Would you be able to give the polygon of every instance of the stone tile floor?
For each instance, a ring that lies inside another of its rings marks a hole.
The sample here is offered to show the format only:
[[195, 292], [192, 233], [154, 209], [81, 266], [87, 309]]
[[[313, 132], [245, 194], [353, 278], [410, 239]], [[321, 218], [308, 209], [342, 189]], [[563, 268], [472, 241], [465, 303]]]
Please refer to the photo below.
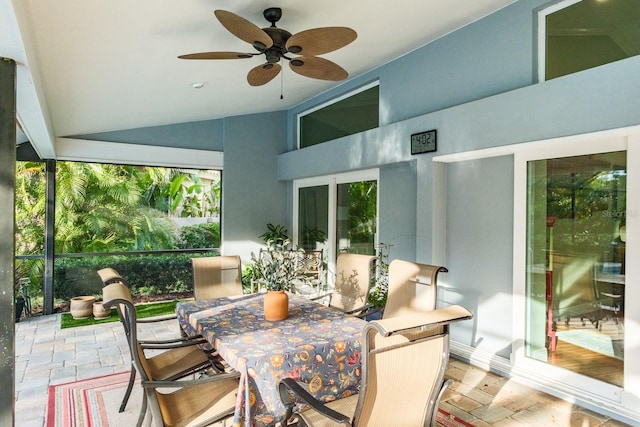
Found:
[[[117, 322], [60, 330], [60, 314], [24, 319], [16, 325], [16, 355], [15, 372], [16, 378], [15, 427], [45, 427], [48, 386], [128, 370], [129, 366], [129, 355], [121, 324]], [[461, 418], [477, 427], [493, 426], [578, 427], [616, 427], [628, 425], [544, 393], [534, 390], [509, 379], [480, 369], [452, 358], [446, 375], [455, 382], [444, 395], [440, 405], [444, 410]], [[140, 337], [150, 339], [163, 339], [176, 336], [178, 329], [176, 321], [141, 324]]]

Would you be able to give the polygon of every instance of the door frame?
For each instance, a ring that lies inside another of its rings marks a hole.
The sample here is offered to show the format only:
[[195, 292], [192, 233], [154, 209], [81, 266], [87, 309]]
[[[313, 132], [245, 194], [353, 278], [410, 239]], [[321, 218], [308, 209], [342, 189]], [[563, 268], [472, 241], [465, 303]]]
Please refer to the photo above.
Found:
[[[513, 298], [513, 337], [512, 364], [518, 371], [522, 370], [536, 376], [538, 382], [588, 400], [603, 402], [607, 401], [630, 408], [636, 407], [640, 401], [640, 368], [638, 364], [628, 363], [624, 364], [624, 387], [619, 387], [525, 356], [526, 318], [526, 273], [527, 191], [527, 162], [537, 160], [616, 151], [627, 151], [627, 235], [638, 235], [632, 230], [640, 230], [640, 134], [637, 128], [599, 132], [590, 134], [565, 137], [528, 144], [528, 148], [514, 152], [514, 189]], [[625, 299], [628, 303], [625, 313], [625, 360], [633, 360], [640, 351], [640, 311], [639, 305], [640, 287], [628, 285], [625, 290]], [[640, 252], [640, 239], [631, 238], [626, 247], [628, 259], [634, 259]], [[628, 283], [633, 282], [632, 278], [640, 277], [640, 266], [630, 263], [626, 273]]]

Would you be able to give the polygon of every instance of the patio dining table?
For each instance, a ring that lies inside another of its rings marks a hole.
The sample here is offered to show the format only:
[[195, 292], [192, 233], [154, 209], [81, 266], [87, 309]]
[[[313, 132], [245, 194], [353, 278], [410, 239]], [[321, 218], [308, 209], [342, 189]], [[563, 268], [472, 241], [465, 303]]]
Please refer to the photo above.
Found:
[[289, 293], [289, 317], [281, 321], [266, 321], [263, 314], [264, 294], [254, 294], [237, 298], [223, 298], [179, 303], [176, 309], [180, 326], [189, 335], [201, 334], [235, 370], [241, 374], [234, 418], [234, 426], [272, 426], [284, 420], [287, 412], [280, 400], [277, 385], [279, 379], [285, 377], [293, 378], [303, 383], [309, 392], [320, 400], [330, 401], [356, 393], [360, 383], [361, 334], [365, 321], [299, 296]]

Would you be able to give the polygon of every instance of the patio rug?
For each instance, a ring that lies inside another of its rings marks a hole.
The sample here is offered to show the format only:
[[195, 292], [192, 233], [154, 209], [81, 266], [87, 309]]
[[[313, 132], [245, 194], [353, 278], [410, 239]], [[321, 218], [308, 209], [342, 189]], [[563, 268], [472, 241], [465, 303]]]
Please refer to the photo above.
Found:
[[[122, 427], [135, 426], [138, 416], [142, 398], [142, 392], [139, 382], [134, 387], [125, 412], [119, 414], [118, 410], [128, 382], [129, 371], [61, 384], [49, 386], [46, 427], [100, 427], [115, 426]], [[445, 427], [473, 427], [472, 425], [451, 414], [440, 409], [437, 416], [438, 425]]]
[[62, 384], [49, 386], [46, 423], [46, 427], [80, 427], [135, 426], [141, 405], [142, 399], [142, 389], [137, 378], [137, 383], [134, 387], [125, 411], [119, 414], [118, 410], [129, 380], [129, 371], [77, 381]]

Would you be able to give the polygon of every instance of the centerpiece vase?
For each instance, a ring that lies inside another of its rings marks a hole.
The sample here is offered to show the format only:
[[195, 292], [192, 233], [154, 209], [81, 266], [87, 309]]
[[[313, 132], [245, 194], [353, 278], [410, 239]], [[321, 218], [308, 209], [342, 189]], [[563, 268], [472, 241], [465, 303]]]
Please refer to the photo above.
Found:
[[264, 315], [266, 320], [273, 321], [278, 321], [286, 319], [288, 316], [288, 295], [283, 291], [268, 291], [264, 297]]

